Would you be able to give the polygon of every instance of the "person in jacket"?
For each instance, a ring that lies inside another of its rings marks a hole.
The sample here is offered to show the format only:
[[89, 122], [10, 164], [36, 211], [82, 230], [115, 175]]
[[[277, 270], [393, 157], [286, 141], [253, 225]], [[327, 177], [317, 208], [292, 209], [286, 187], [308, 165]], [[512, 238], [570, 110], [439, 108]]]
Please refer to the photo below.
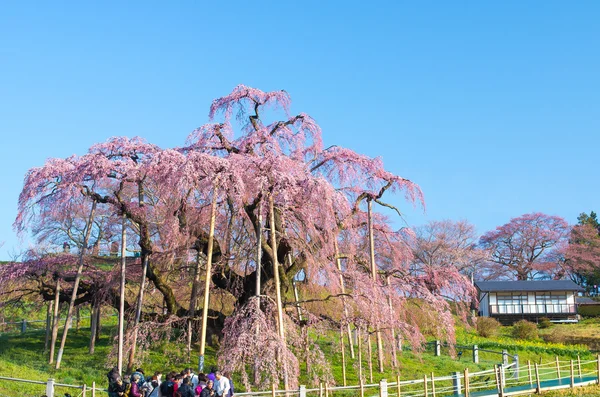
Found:
[[129, 397], [142, 397], [142, 393], [140, 387], [139, 388], [140, 377], [139, 373], [134, 373], [131, 377], [131, 385], [130, 390]]
[[182, 380], [182, 383], [178, 390], [180, 397], [195, 397], [195, 394], [191, 383], [190, 378], [186, 377]]
[[229, 379], [223, 375], [221, 371], [217, 370], [215, 373], [216, 380], [215, 383], [215, 389], [217, 396], [222, 397], [227, 397], [229, 396], [230, 386]]
[[202, 391], [200, 395], [200, 397], [214, 397], [216, 396], [215, 391], [213, 388], [213, 381], [209, 379], [206, 383], [206, 386]]
[[109, 397], [122, 397], [122, 394], [124, 390], [123, 383], [123, 382], [120, 376], [115, 377], [117, 378], [112, 378], [112, 382], [109, 384], [108, 389], [108, 393]]

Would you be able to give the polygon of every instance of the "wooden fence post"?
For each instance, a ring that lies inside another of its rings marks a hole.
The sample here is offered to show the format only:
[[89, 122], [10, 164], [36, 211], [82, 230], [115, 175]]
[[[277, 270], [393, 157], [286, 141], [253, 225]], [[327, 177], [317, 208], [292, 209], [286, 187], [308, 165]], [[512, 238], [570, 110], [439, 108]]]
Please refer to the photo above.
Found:
[[82, 390], [82, 397], [86, 397], [86, 394], [87, 388], [86, 384], [84, 384]]
[[478, 345], [473, 345], [473, 362], [477, 364], [478, 362], [479, 364], [479, 352]]
[[494, 369], [496, 385], [498, 393], [500, 394], [501, 386], [501, 381], [499, 378], [499, 372], [498, 365], [494, 365]]
[[427, 377], [425, 374], [424, 379], [424, 397], [428, 397], [428, 392]]
[[300, 385], [299, 392], [299, 397], [306, 397], [307, 392], [306, 391], [306, 386], [304, 385]]
[[435, 342], [434, 352], [435, 350], [435, 356], [439, 357], [440, 355], [441, 357], [441, 341], [437, 340]]
[[556, 365], [557, 377], [559, 379], [561, 378], [560, 371], [559, 357], [557, 355], [555, 361], [556, 361]]
[[535, 367], [536, 385], [536, 393], [539, 394], [541, 393], [541, 387], [539, 375], [539, 370], [538, 365], [539, 364], [535, 363]]
[[92, 384], [92, 397], [96, 397], [96, 385], [95, 380]]
[[324, 384], [324, 391], [325, 397], [329, 397], [329, 393], [328, 384], [326, 381]]
[[275, 383], [272, 383], [272, 397], [275, 397], [276, 395], [276, 387]]
[[431, 372], [431, 385], [432, 397], [436, 397], [435, 383], [435, 379], [434, 374], [435, 373]]
[[574, 388], [574, 361], [572, 360], [570, 360], [570, 387], [573, 388]]
[[324, 397], [324, 393], [323, 384], [321, 381], [319, 384], [319, 397]]
[[55, 383], [54, 379], [48, 379], [47, 383], [46, 384], [46, 396], [49, 397], [54, 397], [54, 383]]
[[582, 375], [581, 368], [581, 362], [579, 354], [577, 357], [578, 372], [578, 376], [581, 380]]
[[401, 397], [401, 390], [400, 379], [400, 375], [397, 375], [396, 379], [397, 381], [397, 396], [400, 397]]
[[469, 387], [470, 389], [469, 371], [468, 368], [465, 368], [464, 373], [464, 391], [465, 391], [464, 395], [465, 397], [469, 397], [470, 396], [470, 392]]
[[382, 379], [379, 384], [379, 396], [382, 397], [388, 397], [387, 379]]
[[531, 361], [529, 360], [527, 361], [528, 373], [528, 378], [530, 386], [534, 385], [533, 384], [532, 374], [531, 365]]

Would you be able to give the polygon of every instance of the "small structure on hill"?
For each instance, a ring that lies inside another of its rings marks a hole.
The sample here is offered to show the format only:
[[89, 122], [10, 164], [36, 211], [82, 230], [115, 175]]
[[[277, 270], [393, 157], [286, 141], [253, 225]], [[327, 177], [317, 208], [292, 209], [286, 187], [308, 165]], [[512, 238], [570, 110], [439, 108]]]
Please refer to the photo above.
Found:
[[480, 281], [474, 282], [478, 292], [479, 306], [479, 316], [494, 317], [503, 324], [511, 324], [522, 319], [535, 322], [544, 317], [557, 322], [576, 322], [578, 310], [576, 299], [577, 293], [585, 290], [571, 280], [534, 280], [532, 281]]

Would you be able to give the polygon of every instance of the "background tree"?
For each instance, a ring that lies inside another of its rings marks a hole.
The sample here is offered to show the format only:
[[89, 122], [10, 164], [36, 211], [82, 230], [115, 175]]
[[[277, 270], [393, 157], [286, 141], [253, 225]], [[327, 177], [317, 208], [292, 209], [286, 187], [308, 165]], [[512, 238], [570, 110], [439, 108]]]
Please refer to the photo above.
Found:
[[414, 257], [413, 264], [416, 268], [429, 268], [436, 271], [441, 270], [449, 266], [455, 268], [461, 273], [469, 277], [472, 281], [482, 275], [480, 267], [487, 259], [487, 252], [478, 246], [479, 238], [474, 226], [465, 220], [458, 221], [445, 220], [441, 221], [432, 221], [425, 225], [415, 229], [416, 238], [412, 248]]
[[578, 224], [573, 227], [570, 234], [568, 245], [565, 250], [564, 256], [564, 260], [566, 270], [572, 279], [586, 289], [588, 293], [597, 294], [597, 287], [600, 283], [600, 225], [598, 222], [596, 213], [593, 211], [588, 215], [582, 212], [578, 217]]
[[498, 227], [494, 230], [483, 235], [480, 240], [481, 246], [491, 253], [486, 267], [487, 277], [493, 279], [504, 278], [520, 280], [529, 280], [533, 279], [559, 277], [563, 275], [559, 266], [561, 245], [565, 243], [570, 231], [568, 223], [561, 217], [548, 215], [541, 213], [531, 213], [512, 219], [506, 224]]

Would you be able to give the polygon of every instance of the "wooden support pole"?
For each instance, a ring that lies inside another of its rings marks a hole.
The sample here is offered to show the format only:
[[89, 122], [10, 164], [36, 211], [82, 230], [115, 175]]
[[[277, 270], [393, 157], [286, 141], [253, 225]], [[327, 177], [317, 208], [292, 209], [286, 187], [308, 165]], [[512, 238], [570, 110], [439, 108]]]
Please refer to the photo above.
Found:
[[561, 378], [560, 369], [559, 357], [557, 355], [555, 358], [556, 366], [557, 378], [559, 379]]
[[86, 397], [87, 387], [85, 383], [82, 388], [82, 397]]
[[329, 391], [327, 381], [326, 383], [325, 381], [324, 386], [325, 397], [329, 397]]
[[95, 381], [93, 382], [92, 383], [92, 397], [96, 397], [96, 385]]
[[582, 377], [581, 364], [580, 356], [578, 354], [577, 358], [578, 372], [578, 376], [581, 380]]
[[356, 330], [357, 334], [358, 356], [358, 360], [359, 378], [362, 383], [363, 380], [363, 373], [362, 352], [362, 335], [361, 328], [357, 326]]
[[271, 393], [272, 397], [275, 397], [276, 395], [276, 384], [274, 383], [272, 383], [272, 388]]
[[347, 386], [346, 375], [346, 361], [345, 357], [344, 334], [343, 327], [340, 327], [340, 343], [341, 347], [342, 363], [343, 386]]
[[46, 354], [48, 350], [50, 339], [52, 324], [52, 302], [48, 301], [47, 307], [46, 326], [45, 338], [44, 349], [44, 354]]
[[[334, 252], [336, 260], [336, 263], [339, 273], [341, 293], [344, 294], [346, 293], [344, 280], [342, 272], [342, 264], [339, 252], [337, 237], [334, 241]], [[351, 358], [353, 359], [355, 358], [354, 345], [352, 338], [351, 332], [350, 323], [347, 323], [346, 330], [348, 339], [348, 343], [350, 348]], [[346, 299], [345, 300], [345, 296], [342, 296], [342, 301], [344, 316], [346, 319], [349, 317]]]
[[465, 368], [464, 373], [464, 395], [465, 397], [469, 397], [470, 393], [469, 389], [470, 385], [469, 378], [469, 372], [468, 368]]
[[118, 332], [118, 371], [122, 376], [123, 362], [124, 327], [125, 295], [126, 267], [126, 216], [124, 213], [122, 216], [121, 245], [121, 258], [120, 281], [120, 298]]
[[400, 397], [401, 397], [401, 390], [400, 379], [400, 375], [397, 375], [396, 379], [397, 383], [397, 396]]
[[370, 383], [373, 383], [373, 374], [372, 355], [372, 346], [371, 335], [369, 332], [368, 335], [367, 341], [368, 347], [368, 356], [369, 362], [368, 360], [369, 367], [369, 371]]
[[531, 365], [531, 361], [529, 360], [527, 361], [528, 373], [528, 378], [530, 386], [534, 385], [533, 384], [532, 371]]
[[319, 384], [319, 397], [324, 397], [324, 389], [323, 384], [321, 381]]
[[216, 186], [213, 190], [213, 194], [211, 206], [211, 214], [209, 226], [209, 232], [207, 244], [207, 254], [205, 280], [205, 286], [203, 302], [203, 306], [200, 341], [199, 357], [198, 366], [199, 372], [203, 372], [207, 329], [208, 312], [210, 300], [210, 289], [212, 273], [212, 266], [215, 224], [216, 220], [217, 204], [217, 198], [218, 196]]
[[68, 334], [69, 327], [72, 322], [73, 310], [74, 308], [80, 282], [82, 277], [84, 265], [84, 259], [85, 251], [87, 247], [93, 225], [94, 217], [97, 203], [94, 199], [90, 212], [89, 217], [85, 226], [85, 235], [81, 247], [79, 247], [79, 257], [77, 271], [74, 282], [73, 289], [69, 303], [68, 309], [60, 345], [57, 356], [55, 369], [59, 369], [61, 364], [63, 354]]
[[574, 361], [572, 360], [570, 360], [570, 387], [573, 388], [574, 388]]
[[424, 393], [424, 397], [428, 397], [428, 382], [426, 374], [424, 377], [424, 390], [423, 388]]
[[52, 364], [54, 362], [54, 358], [55, 346], [58, 334], [59, 327], [60, 305], [60, 278], [57, 277], [55, 293], [53, 322], [50, 349], [49, 364]]
[[360, 397], [364, 397], [364, 382], [361, 376], [360, 381]]
[[537, 363], [534, 364], [535, 368], [536, 386], [536, 392], [537, 394], [541, 394], [541, 387], [539, 373], [539, 368]]
[[[374, 234], [373, 231], [372, 208], [372, 198], [367, 198], [368, 210], [368, 226], [369, 238], [370, 260], [371, 269], [373, 281], [377, 284], [377, 270], [375, 260]], [[381, 332], [377, 327], [375, 330], [377, 343], [378, 363], [380, 373], [384, 372], [383, 371], [383, 346]]]
[[431, 387], [432, 397], [436, 397], [435, 380], [434, 374], [435, 373], [431, 372]]

